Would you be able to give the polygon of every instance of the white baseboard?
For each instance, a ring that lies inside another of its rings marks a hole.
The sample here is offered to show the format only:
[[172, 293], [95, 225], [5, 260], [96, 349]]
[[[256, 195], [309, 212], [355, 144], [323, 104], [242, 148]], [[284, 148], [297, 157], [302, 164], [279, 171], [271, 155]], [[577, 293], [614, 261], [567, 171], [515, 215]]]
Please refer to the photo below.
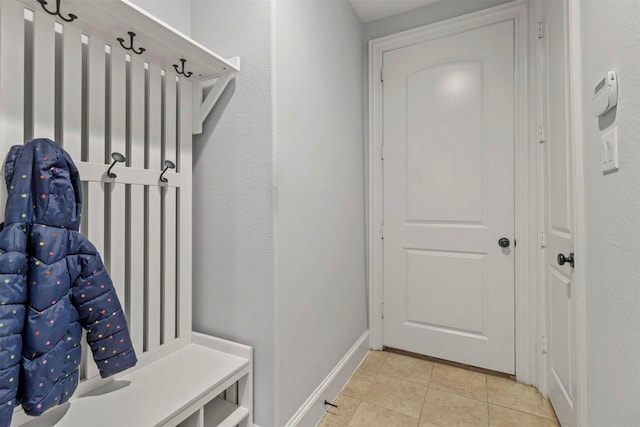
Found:
[[325, 400], [333, 402], [343, 388], [366, 356], [369, 349], [369, 331], [367, 330], [356, 342], [335, 367], [285, 425], [285, 427], [308, 426], [315, 426], [319, 422], [326, 411]]

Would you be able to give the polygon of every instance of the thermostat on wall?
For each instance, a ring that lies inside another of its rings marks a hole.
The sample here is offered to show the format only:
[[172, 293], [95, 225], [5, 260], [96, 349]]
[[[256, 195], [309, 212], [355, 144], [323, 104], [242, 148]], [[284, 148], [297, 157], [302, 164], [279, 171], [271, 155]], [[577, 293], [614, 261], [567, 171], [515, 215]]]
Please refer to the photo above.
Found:
[[617, 105], [618, 95], [618, 90], [617, 77], [615, 71], [609, 71], [606, 75], [595, 87], [594, 96], [592, 100], [592, 105], [594, 116], [598, 117], [606, 113]]

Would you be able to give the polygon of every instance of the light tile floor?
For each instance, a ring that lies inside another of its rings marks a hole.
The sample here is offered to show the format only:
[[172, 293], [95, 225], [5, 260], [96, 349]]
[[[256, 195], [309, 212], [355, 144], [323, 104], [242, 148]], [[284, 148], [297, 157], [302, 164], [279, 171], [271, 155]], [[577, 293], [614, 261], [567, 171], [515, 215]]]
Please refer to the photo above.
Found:
[[529, 427], [555, 427], [559, 426], [551, 405], [533, 387], [520, 384], [512, 380], [388, 352], [371, 351], [335, 401], [339, 408], [330, 408], [317, 427], [446, 427], [450, 426]]

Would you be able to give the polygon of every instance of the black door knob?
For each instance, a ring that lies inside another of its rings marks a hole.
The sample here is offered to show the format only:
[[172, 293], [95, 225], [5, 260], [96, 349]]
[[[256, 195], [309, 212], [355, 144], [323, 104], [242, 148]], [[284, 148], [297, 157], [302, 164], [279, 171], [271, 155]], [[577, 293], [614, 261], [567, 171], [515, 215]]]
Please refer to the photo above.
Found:
[[510, 240], [507, 238], [503, 238], [505, 237], [501, 238], [500, 238], [498, 242], [499, 246], [503, 248], [506, 248], [510, 246]]
[[557, 257], [557, 263], [562, 266], [566, 263], [570, 263], [569, 264], [573, 269], [574, 267], [574, 253], [570, 253], [568, 257], [562, 254], [558, 254]]

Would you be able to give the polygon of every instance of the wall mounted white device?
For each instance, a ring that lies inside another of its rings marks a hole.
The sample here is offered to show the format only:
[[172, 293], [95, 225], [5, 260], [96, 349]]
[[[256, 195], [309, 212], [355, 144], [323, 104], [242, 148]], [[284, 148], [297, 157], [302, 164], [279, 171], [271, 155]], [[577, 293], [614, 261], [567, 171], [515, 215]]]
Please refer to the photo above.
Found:
[[603, 79], [599, 81], [595, 87], [594, 96], [592, 100], [592, 107], [594, 116], [598, 117], [606, 113], [617, 105], [618, 97], [618, 86], [617, 77], [615, 71], [609, 71]]

